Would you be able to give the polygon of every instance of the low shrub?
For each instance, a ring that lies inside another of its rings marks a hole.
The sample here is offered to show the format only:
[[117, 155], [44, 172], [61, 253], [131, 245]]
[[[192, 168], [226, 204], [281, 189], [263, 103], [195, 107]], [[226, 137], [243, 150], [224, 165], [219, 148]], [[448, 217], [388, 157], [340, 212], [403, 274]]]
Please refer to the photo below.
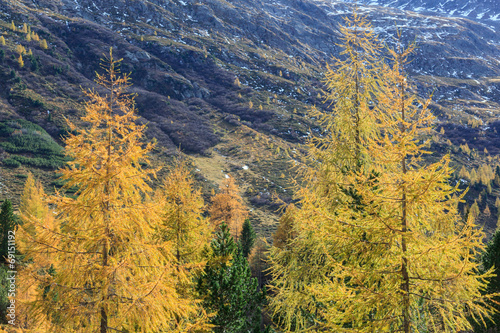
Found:
[[[23, 119], [19, 119], [0, 123], [0, 136], [6, 141], [0, 142], [0, 148], [11, 154], [6, 163], [12, 167], [17, 167], [22, 164], [33, 167], [55, 169], [62, 167], [67, 158], [65, 158], [63, 148], [56, 143], [48, 133], [39, 126]], [[18, 154], [29, 154], [29, 157], [20, 155]]]
[[49, 158], [43, 158], [37, 157], [33, 158], [19, 155], [15, 155], [10, 158], [24, 165], [29, 166], [40, 168], [57, 169], [63, 166], [63, 162], [61, 159]]
[[7, 158], [2, 161], [2, 162], [6, 167], [13, 168], [17, 168], [21, 166], [21, 163], [16, 160], [12, 158]]

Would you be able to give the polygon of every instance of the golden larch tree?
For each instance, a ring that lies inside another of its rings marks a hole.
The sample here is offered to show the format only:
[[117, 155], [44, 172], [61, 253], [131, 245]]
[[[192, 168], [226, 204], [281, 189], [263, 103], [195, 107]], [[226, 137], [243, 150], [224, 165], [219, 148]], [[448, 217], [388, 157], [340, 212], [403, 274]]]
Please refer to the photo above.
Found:
[[294, 220], [297, 209], [294, 204], [290, 204], [286, 209], [283, 215], [279, 218], [278, 226], [273, 236], [273, 246], [282, 249], [292, 240], [296, 237], [294, 230], [294, 224], [295, 220]]
[[187, 299], [193, 300], [192, 306], [196, 311], [191, 312], [191, 316], [179, 317], [170, 329], [182, 332], [189, 332], [208, 328], [208, 318], [194, 292], [194, 277], [203, 266], [202, 250], [210, 243], [212, 232], [212, 227], [207, 218], [203, 216], [205, 205], [200, 189], [195, 188], [193, 179], [185, 162], [178, 161], [163, 181], [162, 185], [156, 190], [155, 198], [161, 203], [162, 209], [161, 215], [162, 223], [158, 230], [161, 241], [166, 243], [171, 250], [171, 254], [175, 257], [176, 268], [179, 279], [177, 287], [178, 293]]
[[30, 217], [35, 217], [39, 219], [47, 215], [48, 211], [48, 207], [45, 198], [45, 192], [40, 181], [35, 181], [33, 174], [29, 172], [25, 182], [23, 192], [21, 195], [20, 205], [19, 209], [21, 214], [21, 220], [23, 221], [23, 225], [29, 224]]
[[[296, 236], [285, 249], [272, 248], [271, 255], [274, 295], [271, 304], [276, 316], [286, 329], [344, 332], [453, 332], [471, 329], [470, 317], [480, 321], [494, 310], [485, 301], [493, 296], [481, 294], [491, 273], [479, 274], [476, 258], [484, 247], [483, 234], [476, 226], [472, 217], [463, 222], [457, 211], [458, 204], [463, 197], [449, 182], [453, 171], [449, 165], [449, 158], [445, 157], [435, 163], [425, 164], [422, 159], [426, 152], [425, 136], [430, 134], [434, 118], [428, 108], [429, 100], [421, 101], [413, 94], [414, 88], [409, 84], [404, 72], [407, 56], [413, 51], [413, 47], [388, 51], [393, 61], [393, 67], [383, 66], [383, 80], [378, 81], [380, 89], [373, 100], [378, 106], [371, 109], [374, 127], [358, 140], [345, 141], [339, 150], [350, 146], [363, 152], [358, 168], [346, 168], [331, 145], [314, 146], [311, 154], [327, 172], [309, 171], [309, 186], [301, 192], [301, 208], [296, 212], [294, 229]], [[338, 187], [328, 186], [336, 195], [326, 192], [315, 184], [338, 179]], [[329, 128], [350, 128], [348, 123], [357, 120], [338, 117], [331, 120], [339, 123]]]
[[173, 254], [176, 258], [178, 264], [182, 265], [201, 261], [201, 253], [204, 246], [209, 244], [211, 239], [212, 228], [207, 219], [203, 217], [203, 212], [205, 205], [200, 189], [195, 189], [193, 179], [189, 172], [187, 165], [183, 162], [178, 162], [168, 175], [164, 180], [162, 186], [158, 189], [155, 197], [160, 199], [163, 205], [162, 214], [163, 223], [159, 231], [163, 240], [172, 243]]
[[107, 94], [101, 95], [94, 90], [83, 92], [88, 99], [85, 105], [85, 114], [81, 120], [89, 125], [81, 128], [68, 121], [71, 132], [65, 139], [66, 154], [73, 159], [61, 171], [61, 179], [67, 181], [65, 188], [77, 187], [75, 197], [68, 197], [58, 192], [49, 200], [57, 213], [56, 228], [45, 230], [36, 236], [38, 246], [28, 254], [34, 258], [50, 250], [61, 264], [55, 267], [55, 273], [42, 288], [45, 292], [31, 304], [33, 311], [29, 314], [35, 318], [49, 318], [53, 325], [52, 332], [100, 332], [123, 331], [150, 332], [165, 329], [181, 318], [193, 312], [192, 302], [178, 294], [176, 287], [179, 281], [175, 258], [168, 242], [159, 242], [156, 231], [162, 226], [161, 205], [151, 199], [152, 190], [147, 182], [155, 175], [156, 169], [144, 169], [143, 164], [149, 165], [148, 155], [154, 144], [143, 144], [145, 126], [136, 124], [137, 119], [133, 97], [125, 93], [129, 83], [129, 76], [119, 74], [119, 60], [114, 59], [111, 51], [102, 66], [106, 74], [97, 74], [96, 82]]
[[260, 288], [267, 284], [269, 277], [269, 273], [268, 275], [269, 268], [267, 255], [269, 251], [269, 245], [264, 238], [258, 238], [255, 243], [248, 257], [248, 261], [252, 272], [252, 276], [257, 278], [258, 283]]
[[466, 166], [462, 166], [459, 172], [458, 176], [463, 179], [465, 180], [469, 180], [470, 179], [470, 175], [468, 171], [465, 167]]
[[20, 55], [22, 55], [26, 53], [26, 50], [24, 46], [20, 44], [19, 43], [16, 47], [16, 52]]
[[18, 58], [17, 59], [18, 63], [20, 68], [23, 68], [24, 67], [24, 63], [22, 55], [20, 54]]
[[[414, 50], [414, 44], [403, 51], [399, 34], [396, 49], [388, 49], [393, 65], [388, 71], [386, 89], [380, 100], [383, 110], [377, 118], [381, 138], [367, 142], [373, 155], [374, 169], [378, 175], [375, 179], [368, 177], [361, 180], [372, 185], [364, 185], [358, 190], [368, 211], [354, 214], [355, 220], [363, 226], [364, 239], [374, 242], [371, 246], [375, 253], [379, 251], [383, 258], [379, 260], [373, 257], [366, 260], [372, 270], [367, 276], [373, 279], [367, 283], [362, 279], [364, 286], [352, 288], [361, 294], [368, 288], [378, 292], [377, 300], [365, 303], [373, 312], [365, 312], [366, 328], [386, 327], [390, 330], [401, 330], [406, 333], [427, 331], [442, 332], [453, 332], [470, 329], [469, 316], [481, 320], [491, 314], [492, 309], [485, 301], [489, 296], [482, 297], [481, 292], [485, 286], [485, 280], [491, 273], [478, 274], [478, 264], [475, 257], [484, 249], [483, 234], [476, 226], [472, 217], [464, 221], [458, 212], [458, 205], [463, 197], [458, 188], [450, 185], [453, 171], [449, 165], [449, 155], [436, 162], [428, 164], [423, 161], [423, 156], [427, 154], [425, 138], [430, 134], [434, 119], [428, 107], [430, 99], [422, 101], [415, 94], [416, 89], [408, 80], [404, 68], [408, 62], [408, 57]], [[399, 285], [399, 290], [394, 294], [393, 285]], [[363, 278], [364, 274], [362, 266], [359, 271]], [[386, 325], [382, 327], [377, 321]]]
[[471, 185], [476, 185], [474, 184], [478, 183], [478, 178], [476, 170], [473, 168], [470, 173], [470, 177]]
[[43, 40], [40, 40], [40, 47], [43, 49], [48, 49], [48, 45], [46, 40], [45, 39], [41, 39]]
[[[362, 141], [375, 134], [375, 124], [377, 101], [380, 89], [380, 78], [381, 64], [379, 57], [381, 47], [369, 22], [354, 11], [351, 18], [345, 18], [345, 25], [339, 26], [343, 50], [339, 53], [342, 58], [333, 58], [332, 68], [328, 64], [325, 76], [325, 86], [327, 90], [325, 97], [326, 102], [331, 106], [331, 112], [319, 113], [318, 117], [327, 136], [322, 139], [316, 138], [316, 143], [321, 149], [314, 153], [318, 154], [322, 151], [335, 152], [337, 161], [343, 164], [345, 169], [359, 168], [366, 154]], [[324, 145], [335, 146], [335, 149], [324, 149]]]
[[24, 257], [18, 268], [17, 302], [16, 313], [18, 326], [28, 330], [37, 329], [42, 332], [49, 332], [50, 320], [44, 316], [35, 318], [29, 313], [33, 310], [30, 306], [38, 297], [42, 297], [43, 291], [42, 286], [46, 285], [51, 279], [54, 269], [57, 265], [57, 257], [54, 250], [43, 246], [39, 243], [50, 243], [54, 248], [58, 246], [57, 239], [50, 239], [50, 234], [46, 230], [58, 232], [53, 212], [48, 206], [46, 194], [40, 181], [34, 179], [32, 174], [28, 173], [21, 198], [19, 210], [21, 222], [17, 230], [18, 248]]
[[480, 211], [477, 200], [475, 200], [473, 204], [471, 206], [469, 212], [469, 216], [470, 214], [472, 218], [475, 219], [480, 216]]
[[[376, 126], [377, 99], [381, 93], [383, 82], [380, 78], [383, 67], [379, 57], [381, 47], [369, 22], [354, 11], [352, 18], [345, 18], [345, 25], [339, 27], [342, 36], [341, 53], [343, 59], [333, 58], [333, 66], [328, 66], [325, 76], [325, 101], [331, 108], [332, 112], [324, 112], [314, 109], [312, 113], [319, 119], [323, 131], [321, 136], [311, 137], [308, 144], [310, 159], [308, 166], [303, 171], [306, 186], [297, 192], [301, 208], [294, 212], [292, 230], [287, 232], [296, 236], [287, 246], [282, 248], [275, 246], [271, 249], [272, 272], [274, 276], [275, 297], [271, 299], [270, 306], [274, 309], [277, 320], [283, 323], [285, 328], [305, 329], [316, 325], [309, 320], [317, 310], [314, 295], [307, 292], [306, 288], [318, 281], [322, 282], [324, 278], [321, 270], [311, 269], [317, 263], [317, 257], [312, 253], [319, 243], [314, 240], [312, 231], [321, 227], [319, 214], [329, 216], [335, 214], [335, 208], [345, 203], [359, 204], [350, 179], [346, 179], [348, 174], [368, 169], [370, 154], [363, 142], [369, 138], [377, 135]], [[286, 213], [283, 221], [287, 220]], [[277, 245], [283, 245], [278, 241]]]
[[224, 180], [220, 188], [220, 192], [212, 198], [212, 204], [209, 211], [210, 213], [210, 219], [213, 225], [217, 227], [224, 221], [228, 225], [232, 237], [236, 240], [238, 240], [241, 232], [244, 221], [248, 217], [248, 212], [239, 193], [239, 189], [232, 177], [229, 177]]
[[487, 204], [483, 212], [484, 216], [489, 217], [491, 216], [491, 212], [489, 207]]

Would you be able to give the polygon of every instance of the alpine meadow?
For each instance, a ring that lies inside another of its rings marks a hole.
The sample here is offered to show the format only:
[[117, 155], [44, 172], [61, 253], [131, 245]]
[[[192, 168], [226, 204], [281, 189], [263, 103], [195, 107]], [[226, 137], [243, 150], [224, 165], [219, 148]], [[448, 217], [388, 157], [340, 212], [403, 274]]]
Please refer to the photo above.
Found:
[[399, 1], [283, 0], [275, 1], [199, 0], [59, 0], [7, 0], [0, 4], [0, 260], [0, 333], [163, 333], [271, 333], [300, 332], [362, 333], [491, 333], [500, 330], [500, 39], [497, 34], [500, 11], [488, 0], [408, 3]]

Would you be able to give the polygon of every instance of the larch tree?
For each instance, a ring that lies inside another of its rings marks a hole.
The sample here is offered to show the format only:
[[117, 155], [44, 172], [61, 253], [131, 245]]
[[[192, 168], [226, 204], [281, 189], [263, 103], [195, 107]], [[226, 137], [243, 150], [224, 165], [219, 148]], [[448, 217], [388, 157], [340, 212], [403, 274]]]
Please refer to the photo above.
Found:
[[491, 216], [491, 212], [489, 207], [487, 203], [486, 206], [483, 212], [483, 214], [484, 216], [489, 217]]
[[212, 235], [212, 228], [208, 220], [203, 215], [205, 205], [200, 189], [195, 189], [193, 179], [189, 172], [187, 165], [183, 162], [177, 162], [156, 192], [155, 198], [160, 202], [163, 208], [161, 214], [162, 224], [158, 229], [158, 233], [162, 241], [169, 245], [176, 260], [177, 275], [184, 278], [178, 280], [177, 290], [180, 295], [193, 300], [193, 307], [198, 309], [190, 316], [180, 317], [176, 319], [175, 328], [181, 332], [188, 332], [205, 328], [208, 318], [200, 303], [196, 301], [197, 297], [194, 293], [194, 276], [204, 267], [203, 249], [209, 245]]
[[48, 49], [48, 45], [46, 40], [45, 39], [41, 39], [43, 40], [40, 40], [40, 47], [43, 49]]
[[351, 18], [345, 18], [345, 25], [339, 27], [342, 41], [341, 59], [334, 57], [332, 67], [328, 66], [325, 76], [326, 96], [325, 101], [332, 108], [331, 112], [321, 112], [317, 109], [313, 112], [319, 120], [323, 131], [320, 136], [311, 137], [308, 144], [310, 159], [307, 167], [303, 170], [306, 186], [297, 191], [301, 209], [290, 208], [282, 217], [275, 238], [276, 242], [270, 252], [272, 267], [274, 295], [270, 302], [278, 322], [283, 324], [283, 328], [299, 330], [316, 327], [317, 314], [315, 297], [306, 290], [317, 282], [322, 283], [324, 279], [323, 271], [311, 268], [323, 265], [323, 259], [319, 260], [315, 253], [319, 243], [314, 237], [313, 231], [320, 228], [321, 215], [334, 216], [336, 208], [345, 204], [360, 208], [361, 198], [350, 182], [349, 175], [367, 169], [369, 164], [369, 151], [364, 143], [368, 138], [379, 135], [376, 131], [376, 115], [378, 107], [378, 101], [383, 83], [380, 78], [383, 67], [379, 57], [381, 47], [369, 22], [354, 11]]
[[470, 208], [469, 213], [470, 216], [475, 219], [478, 218], [481, 213], [479, 207], [477, 200], [475, 200], [473, 204], [472, 204]]
[[[373, 127], [356, 141], [342, 138], [343, 144], [331, 146], [340, 136], [333, 135], [320, 139], [324, 144], [319, 146], [315, 143], [311, 154], [325, 172], [309, 171], [309, 187], [301, 191], [301, 207], [295, 216], [294, 231], [297, 235], [285, 249], [273, 248], [271, 254], [274, 294], [271, 305], [285, 329], [332, 331], [339, 332], [453, 332], [470, 329], [469, 316], [481, 321], [491, 315], [493, 309], [487, 301], [493, 295], [481, 293], [492, 270], [479, 274], [476, 258], [484, 246], [482, 242], [483, 234], [476, 227], [472, 216], [464, 222], [456, 210], [463, 197], [449, 182], [452, 173], [447, 156], [432, 164], [423, 163], [426, 147], [425, 136], [429, 134], [434, 118], [428, 108], [429, 100], [421, 101], [413, 93], [414, 89], [405, 76], [404, 69], [408, 55], [414, 50], [412, 46], [406, 49], [388, 50], [394, 66], [382, 65], [383, 80], [378, 80], [379, 90], [367, 97], [376, 105], [366, 112], [372, 112]], [[358, 168], [345, 168], [339, 158], [350, 147], [356, 157], [356, 150], [362, 152]], [[352, 127], [357, 118], [331, 118], [330, 130]], [[318, 189], [317, 183], [328, 182], [335, 178], [339, 184], [334, 196]], [[342, 81], [334, 83], [340, 88], [331, 88], [340, 90]], [[333, 137], [332, 142], [324, 142]]]
[[255, 244], [252, 249], [248, 257], [248, 261], [250, 265], [252, 272], [252, 276], [256, 277], [258, 281], [260, 288], [266, 288], [267, 285], [270, 279], [268, 259], [268, 254], [270, 246], [264, 237], [256, 239]]
[[[339, 26], [343, 50], [339, 53], [342, 58], [333, 58], [332, 68], [328, 64], [325, 76], [325, 87], [327, 91], [325, 95], [325, 100], [331, 108], [331, 112], [318, 112], [318, 118], [326, 136], [314, 138], [313, 142], [318, 149], [314, 152], [317, 156], [330, 161], [334, 158], [336, 167], [346, 170], [359, 169], [366, 155], [365, 147], [362, 143], [366, 138], [376, 135], [375, 124], [377, 101], [380, 91], [380, 79], [381, 63], [379, 57], [381, 47], [369, 22], [354, 11], [351, 18], [345, 18], [345, 25]], [[332, 174], [329, 170], [323, 170], [319, 169], [325, 177]], [[329, 151], [328, 155], [321, 154]], [[330, 183], [323, 186], [331, 186]]]
[[23, 224], [29, 224], [33, 217], [40, 219], [46, 216], [48, 211], [48, 208], [45, 196], [45, 192], [42, 185], [40, 181], [36, 181], [32, 173], [28, 173], [21, 196], [20, 205], [19, 209], [21, 217]]
[[212, 236], [212, 229], [207, 219], [203, 217], [203, 212], [205, 205], [200, 189], [195, 189], [193, 180], [185, 163], [178, 162], [164, 180], [156, 195], [163, 202], [162, 217], [163, 223], [159, 230], [162, 239], [172, 243], [173, 254], [177, 261], [178, 265], [200, 262], [201, 254], [203, 247], [209, 244]]
[[278, 226], [273, 236], [273, 246], [282, 249], [297, 235], [294, 232], [294, 222], [295, 214], [297, 209], [294, 204], [289, 204], [284, 213], [279, 220]]
[[462, 167], [459, 172], [458, 176], [463, 179], [468, 180], [470, 179], [470, 175], [468, 171], [465, 167], [466, 166], [462, 166]]
[[476, 170], [473, 168], [470, 173], [470, 177], [471, 185], [474, 186], [477, 182], [478, 184], [478, 178]]
[[[366, 328], [386, 327], [390, 330], [401, 330], [406, 333], [427, 331], [442, 332], [454, 332], [471, 328], [468, 319], [469, 314], [479, 320], [490, 315], [492, 309], [481, 294], [485, 280], [491, 273], [478, 274], [477, 255], [484, 249], [482, 232], [478, 230], [472, 217], [464, 221], [458, 213], [458, 205], [463, 196], [459, 194], [458, 188], [450, 185], [452, 174], [448, 155], [434, 163], [426, 164], [423, 160], [427, 143], [423, 140], [430, 132], [434, 119], [428, 107], [430, 100], [422, 101], [414, 93], [415, 89], [407, 79], [404, 68], [408, 57], [414, 50], [414, 44], [403, 51], [399, 34], [396, 49], [388, 49], [393, 66], [388, 72], [385, 93], [379, 98], [383, 109], [378, 116], [378, 124], [381, 137], [367, 142], [373, 157], [373, 167], [379, 175], [375, 180], [365, 176], [366, 184], [359, 189], [367, 209], [361, 214], [347, 213], [360, 224], [364, 239], [371, 242], [372, 251], [384, 259], [369, 256], [362, 259], [370, 264], [371, 271], [367, 274], [360, 269], [362, 285], [352, 288], [358, 293], [355, 298], [364, 293], [368, 298], [367, 288], [377, 291], [377, 299], [364, 304], [372, 307], [370, 312], [365, 312]], [[398, 291], [393, 290], [394, 285], [399, 285]]]
[[161, 205], [151, 199], [152, 190], [147, 182], [155, 175], [156, 169], [144, 169], [143, 164], [149, 165], [148, 153], [155, 147], [152, 143], [143, 144], [145, 126], [136, 124], [137, 118], [133, 96], [126, 93], [130, 77], [119, 73], [119, 60], [115, 60], [111, 51], [102, 64], [105, 74], [97, 74], [96, 82], [106, 94], [102, 95], [94, 90], [83, 91], [88, 100], [85, 104], [85, 113], [81, 120], [89, 125], [81, 128], [68, 121], [71, 132], [65, 139], [66, 154], [73, 159], [60, 171], [67, 188], [77, 187], [76, 197], [68, 197], [58, 192], [49, 199], [57, 214], [55, 227], [42, 229], [32, 237], [35, 245], [25, 254], [36, 262], [41, 255], [49, 251], [59, 264], [55, 268], [55, 274], [46, 279], [36, 300], [30, 303], [32, 310], [30, 314], [33, 318], [48, 318], [52, 324], [51, 332], [104, 332], [119, 331], [149, 332], [165, 330], [177, 319], [193, 312], [192, 302], [177, 293], [178, 278], [174, 253], [168, 242], [159, 242], [156, 231], [162, 224]]
[[212, 204], [209, 211], [210, 213], [210, 219], [215, 226], [219, 226], [222, 222], [226, 222], [231, 232], [232, 237], [237, 241], [241, 233], [243, 224], [248, 215], [248, 211], [244, 204], [242, 199], [239, 193], [239, 189], [232, 177], [229, 177], [223, 181], [219, 193], [212, 198]]
[[[17, 230], [16, 242], [19, 250], [23, 257], [22, 261], [18, 263], [18, 282], [16, 299], [18, 303], [16, 308], [17, 324], [24, 329], [38, 329], [42, 332], [49, 331], [50, 322], [55, 319], [42, 315], [37, 317], [31, 315], [31, 311], [36, 311], [33, 307], [37, 297], [42, 297], [46, 287], [51, 281], [57, 266], [57, 253], [50, 248], [40, 245], [47, 243], [54, 247], [58, 247], [58, 240], [50, 238], [50, 234], [45, 231], [49, 230], [55, 233], [61, 232], [56, 224], [53, 212], [48, 206], [46, 194], [40, 181], [35, 179], [32, 174], [28, 173], [21, 198], [19, 210], [20, 214], [20, 224]], [[39, 251], [42, 247], [44, 251]]]

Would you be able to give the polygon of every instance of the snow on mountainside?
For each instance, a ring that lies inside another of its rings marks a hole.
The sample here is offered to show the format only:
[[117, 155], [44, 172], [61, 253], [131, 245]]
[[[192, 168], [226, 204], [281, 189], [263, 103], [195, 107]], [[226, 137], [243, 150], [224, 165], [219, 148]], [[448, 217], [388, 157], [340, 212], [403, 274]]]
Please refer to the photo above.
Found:
[[500, 23], [500, 1], [496, 0], [418, 0], [364, 0], [361, 2], [371, 5], [377, 5], [424, 13], [435, 13], [450, 17], [465, 17], [471, 19], [497, 22]]

